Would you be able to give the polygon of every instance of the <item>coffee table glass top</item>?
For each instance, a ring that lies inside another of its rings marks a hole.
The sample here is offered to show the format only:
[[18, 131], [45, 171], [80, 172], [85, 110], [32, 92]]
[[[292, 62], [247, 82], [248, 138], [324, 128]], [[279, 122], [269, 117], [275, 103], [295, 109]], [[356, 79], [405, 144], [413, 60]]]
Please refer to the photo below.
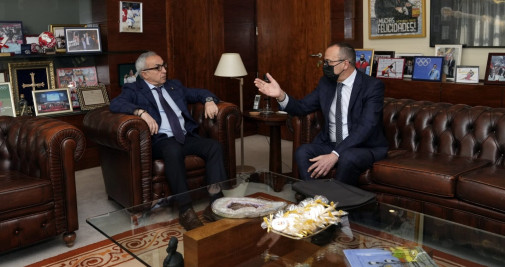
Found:
[[[209, 203], [207, 187], [189, 191], [196, 210], [205, 226], [186, 232], [178, 223], [178, 211], [173, 202], [174, 196], [141, 205], [112, 212], [87, 219], [88, 223], [146, 266], [162, 266], [167, 255], [166, 248], [172, 235], [179, 240], [177, 251], [183, 254], [186, 266], [346, 266], [343, 249], [382, 248], [386, 249], [402, 246], [414, 247], [421, 246], [439, 266], [505, 266], [505, 237], [497, 235], [419, 213], [384, 204], [374, 203], [351, 210], [338, 226], [332, 228], [334, 232], [325, 232], [315, 237], [296, 240], [270, 233], [260, 226], [264, 218], [235, 219], [223, 218], [214, 222], [208, 222], [201, 216], [202, 212]], [[224, 182], [220, 184], [226, 197], [240, 197], [249, 196], [262, 199], [296, 203], [295, 194], [290, 185], [299, 180], [286, 176], [270, 172], [257, 172]]]

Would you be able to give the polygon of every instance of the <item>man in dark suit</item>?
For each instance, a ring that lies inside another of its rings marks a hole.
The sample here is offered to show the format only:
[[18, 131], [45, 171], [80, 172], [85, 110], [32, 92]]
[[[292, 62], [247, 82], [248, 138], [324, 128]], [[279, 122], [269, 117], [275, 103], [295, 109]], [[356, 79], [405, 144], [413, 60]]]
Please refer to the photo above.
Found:
[[[198, 124], [194, 121], [188, 109], [186, 104], [200, 102], [205, 104], [205, 117], [212, 119], [217, 115], [218, 109], [215, 103], [220, 100], [208, 90], [202, 89], [186, 88], [178, 80], [167, 80], [166, 73], [167, 65], [160, 56], [153, 52], [146, 52], [139, 56], [136, 62], [137, 76], [141, 78], [135, 82], [125, 84], [120, 95], [111, 101], [110, 108], [112, 112], [131, 114], [138, 116], [146, 122], [152, 135], [152, 150], [153, 158], [163, 160], [165, 165], [165, 176], [173, 193], [178, 194], [186, 192], [188, 189], [184, 159], [186, 155], [197, 155], [206, 161], [206, 181], [210, 185], [226, 180], [226, 174], [224, 166], [222, 148], [216, 140], [199, 137], [197, 130]], [[182, 194], [176, 199], [179, 209], [179, 222], [187, 231], [203, 225], [193, 209], [191, 199], [188, 194]], [[211, 202], [222, 196], [221, 189], [215, 185], [208, 188]], [[211, 221], [215, 219], [209, 205], [204, 211], [204, 218]]]
[[267, 83], [259, 78], [254, 81], [260, 92], [277, 99], [282, 109], [293, 115], [301, 116], [319, 110], [324, 114], [325, 124], [322, 130], [311, 143], [300, 146], [295, 155], [301, 178], [307, 180], [327, 175], [332, 168], [336, 166], [336, 179], [349, 184], [356, 184], [360, 174], [372, 165], [375, 161], [385, 158], [388, 147], [388, 143], [385, 137], [382, 123], [383, 115], [384, 86], [381, 81], [356, 70], [355, 63], [355, 50], [346, 43], [338, 43], [330, 46], [326, 49], [323, 70], [324, 76], [320, 79], [317, 88], [300, 101], [288, 96], [270, 74], [266, 74], [271, 82]]

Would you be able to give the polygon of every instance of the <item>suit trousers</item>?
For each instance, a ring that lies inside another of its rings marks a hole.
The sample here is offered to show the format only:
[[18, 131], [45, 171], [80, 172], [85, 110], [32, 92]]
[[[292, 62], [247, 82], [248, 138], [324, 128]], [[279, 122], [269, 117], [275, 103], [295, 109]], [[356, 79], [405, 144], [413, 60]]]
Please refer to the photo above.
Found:
[[[173, 194], [180, 194], [188, 191], [186, 169], [184, 160], [186, 155], [196, 155], [203, 159], [206, 163], [206, 180], [207, 184], [214, 184], [226, 180], [226, 173], [224, 165], [222, 148], [220, 143], [213, 139], [196, 137], [187, 134], [184, 144], [178, 143], [174, 137], [164, 138], [153, 144], [152, 153], [154, 159], [162, 159], [165, 165], [165, 176]], [[175, 200], [180, 208], [190, 206], [192, 201], [189, 194], [183, 194], [176, 197]]]
[[[349, 148], [341, 154], [335, 166], [336, 170], [336, 174], [335, 179], [351, 185], [357, 185], [359, 177], [364, 171], [371, 167], [375, 161], [375, 159], [369, 148]], [[321, 155], [332, 153], [336, 143], [330, 143], [328, 144], [302, 144], [297, 150], [295, 154], [295, 159], [299, 169], [300, 178], [304, 180], [309, 180], [314, 179], [310, 177], [311, 173], [308, 172], [308, 168], [315, 162], [308, 161], [311, 159]], [[387, 149], [383, 152], [387, 154]]]

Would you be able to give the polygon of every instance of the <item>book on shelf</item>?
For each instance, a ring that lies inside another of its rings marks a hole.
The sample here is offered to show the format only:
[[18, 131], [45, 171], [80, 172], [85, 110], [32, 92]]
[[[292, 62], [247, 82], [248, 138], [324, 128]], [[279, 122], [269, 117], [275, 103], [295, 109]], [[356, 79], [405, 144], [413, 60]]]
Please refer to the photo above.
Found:
[[409, 248], [403, 247], [393, 247], [388, 249], [373, 248], [367, 249], [347, 249], [343, 250], [346, 260], [347, 266], [354, 267], [377, 266], [394, 266], [437, 267], [437, 265], [429, 255], [420, 247], [413, 247]]

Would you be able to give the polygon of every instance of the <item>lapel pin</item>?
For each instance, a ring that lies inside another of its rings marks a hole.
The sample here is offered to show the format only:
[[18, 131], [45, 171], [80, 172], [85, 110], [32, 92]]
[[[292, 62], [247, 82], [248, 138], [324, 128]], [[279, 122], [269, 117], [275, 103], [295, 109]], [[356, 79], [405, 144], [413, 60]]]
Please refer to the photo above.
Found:
[[174, 90], [173, 86], [172, 88], [171, 86], [171, 90]]

